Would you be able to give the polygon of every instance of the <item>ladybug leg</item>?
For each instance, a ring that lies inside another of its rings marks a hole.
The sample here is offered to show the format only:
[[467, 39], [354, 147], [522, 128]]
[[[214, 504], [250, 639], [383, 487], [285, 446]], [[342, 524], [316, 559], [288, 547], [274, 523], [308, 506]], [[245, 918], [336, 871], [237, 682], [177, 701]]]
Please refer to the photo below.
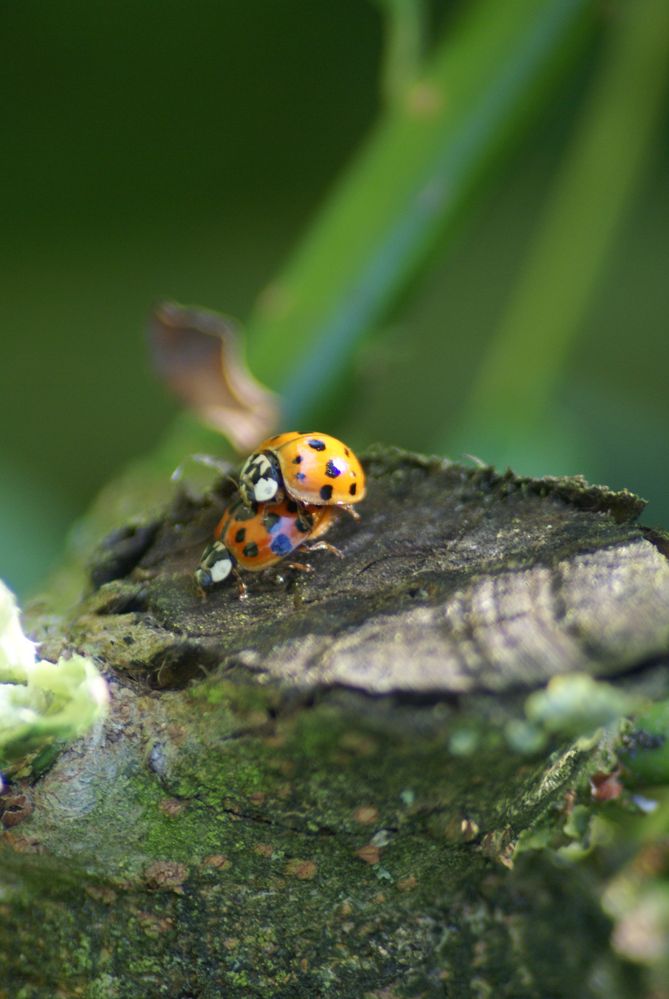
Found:
[[352, 504], [344, 504], [338, 507], [343, 510], [350, 515], [357, 521], [360, 520], [360, 515]]
[[233, 567], [232, 572], [235, 578], [238, 588], [238, 597], [240, 601], [248, 599], [248, 589], [236, 567]]
[[290, 568], [301, 572], [310, 573], [314, 571], [313, 566], [307, 564], [296, 562], [291, 562], [286, 564]]
[[226, 473], [221, 475], [222, 481], [226, 481], [232, 484], [235, 490], [238, 490], [239, 486], [239, 480], [231, 475]]
[[320, 550], [327, 550], [339, 558], [345, 558], [344, 553], [333, 545], [323, 540], [319, 540], [311, 544], [304, 546], [305, 550], [312, 552]]
[[207, 454], [195, 453], [186, 457], [177, 467], [172, 473], [170, 477], [172, 481], [177, 482], [182, 480], [185, 475], [185, 467], [188, 461], [192, 461], [196, 464], [211, 468], [215, 471], [223, 478], [233, 483], [236, 489], [238, 486], [238, 480], [229, 473], [233, 466], [227, 461]]

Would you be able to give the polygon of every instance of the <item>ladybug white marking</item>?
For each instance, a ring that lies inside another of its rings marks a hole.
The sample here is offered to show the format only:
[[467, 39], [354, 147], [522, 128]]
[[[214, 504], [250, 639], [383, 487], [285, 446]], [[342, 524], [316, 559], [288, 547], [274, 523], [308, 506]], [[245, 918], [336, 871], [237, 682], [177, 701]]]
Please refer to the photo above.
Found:
[[197, 584], [204, 589], [223, 581], [229, 576], [233, 568], [233, 563], [229, 552], [225, 545], [218, 541], [210, 544], [204, 552], [195, 575]]

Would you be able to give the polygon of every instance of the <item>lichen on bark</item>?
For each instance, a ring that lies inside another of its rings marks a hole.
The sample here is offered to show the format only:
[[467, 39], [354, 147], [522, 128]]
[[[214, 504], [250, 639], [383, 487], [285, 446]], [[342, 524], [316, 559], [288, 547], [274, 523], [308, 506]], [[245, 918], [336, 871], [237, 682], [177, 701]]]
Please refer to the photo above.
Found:
[[531, 480], [383, 448], [365, 456], [370, 491], [359, 524], [342, 515], [330, 538], [346, 554], [343, 562], [321, 552], [306, 556], [314, 573], [249, 578], [249, 600], [240, 603], [233, 585], [200, 600], [192, 571], [227, 498], [226, 485], [201, 502], [183, 493], [148, 526], [118, 532], [97, 554], [89, 591], [57, 627], [42, 628], [43, 654], [56, 655], [66, 646], [96, 658], [109, 674], [113, 706], [106, 724], [62, 754], [50, 771], [27, 788], [31, 811], [4, 834], [0, 940], [11, 995], [314, 997], [624, 995], [641, 986], [637, 970], [610, 947], [611, 920], [602, 912], [593, 871], [568, 859], [570, 852], [586, 852], [592, 831], [589, 777], [616, 765], [620, 725], [596, 733], [585, 710], [579, 732], [548, 728], [517, 752], [528, 694], [560, 675], [602, 677], [631, 697], [667, 693], [662, 668], [669, 646], [669, 569], [661, 539], [636, 523], [643, 504], [631, 494], [588, 485], [579, 478]]

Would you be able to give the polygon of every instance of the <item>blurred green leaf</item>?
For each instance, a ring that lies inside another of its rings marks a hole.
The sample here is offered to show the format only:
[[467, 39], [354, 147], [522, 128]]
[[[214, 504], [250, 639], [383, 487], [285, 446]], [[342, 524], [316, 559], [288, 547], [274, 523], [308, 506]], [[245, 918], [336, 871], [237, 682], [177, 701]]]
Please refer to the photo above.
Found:
[[583, 328], [584, 319], [625, 216], [635, 198], [658, 137], [669, 76], [669, 5], [663, 0], [640, 0], [614, 5], [601, 63], [571, 146], [562, 165], [544, 219], [511, 302], [477, 376], [456, 436], [444, 433], [450, 448], [464, 447], [486, 455], [492, 453], [528, 473], [567, 470], [579, 435], [567, 419], [554, 420], [555, 392], [567, 358]]
[[422, 67], [427, 29], [427, 7], [426, 0], [375, 0], [384, 16], [385, 38], [385, 48], [382, 71], [382, 91], [387, 102], [390, 106], [403, 98], [409, 87], [417, 78]]
[[323, 401], [349, 363], [354, 347], [398, 298], [437, 241], [455, 221], [472, 192], [531, 115], [545, 101], [557, 74], [573, 62], [594, 16], [594, 5], [586, 0], [519, 0], [511, 5], [480, 2], [470, 8], [453, 33], [440, 41], [422, 75], [381, 121], [285, 269], [261, 295], [249, 324], [249, 363], [257, 378], [283, 394], [285, 425], [297, 425]]

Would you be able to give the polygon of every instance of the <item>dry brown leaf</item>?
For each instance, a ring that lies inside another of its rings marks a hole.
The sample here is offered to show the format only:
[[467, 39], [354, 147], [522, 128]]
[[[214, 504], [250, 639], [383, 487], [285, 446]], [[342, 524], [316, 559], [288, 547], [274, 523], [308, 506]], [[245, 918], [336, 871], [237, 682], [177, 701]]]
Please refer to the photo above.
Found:
[[246, 366], [241, 332], [230, 320], [206, 309], [185, 307], [169, 301], [156, 304], [151, 317], [149, 333], [154, 368], [164, 382], [204, 423], [225, 435], [239, 453], [247, 453], [276, 429], [279, 415], [278, 397], [255, 379]]

